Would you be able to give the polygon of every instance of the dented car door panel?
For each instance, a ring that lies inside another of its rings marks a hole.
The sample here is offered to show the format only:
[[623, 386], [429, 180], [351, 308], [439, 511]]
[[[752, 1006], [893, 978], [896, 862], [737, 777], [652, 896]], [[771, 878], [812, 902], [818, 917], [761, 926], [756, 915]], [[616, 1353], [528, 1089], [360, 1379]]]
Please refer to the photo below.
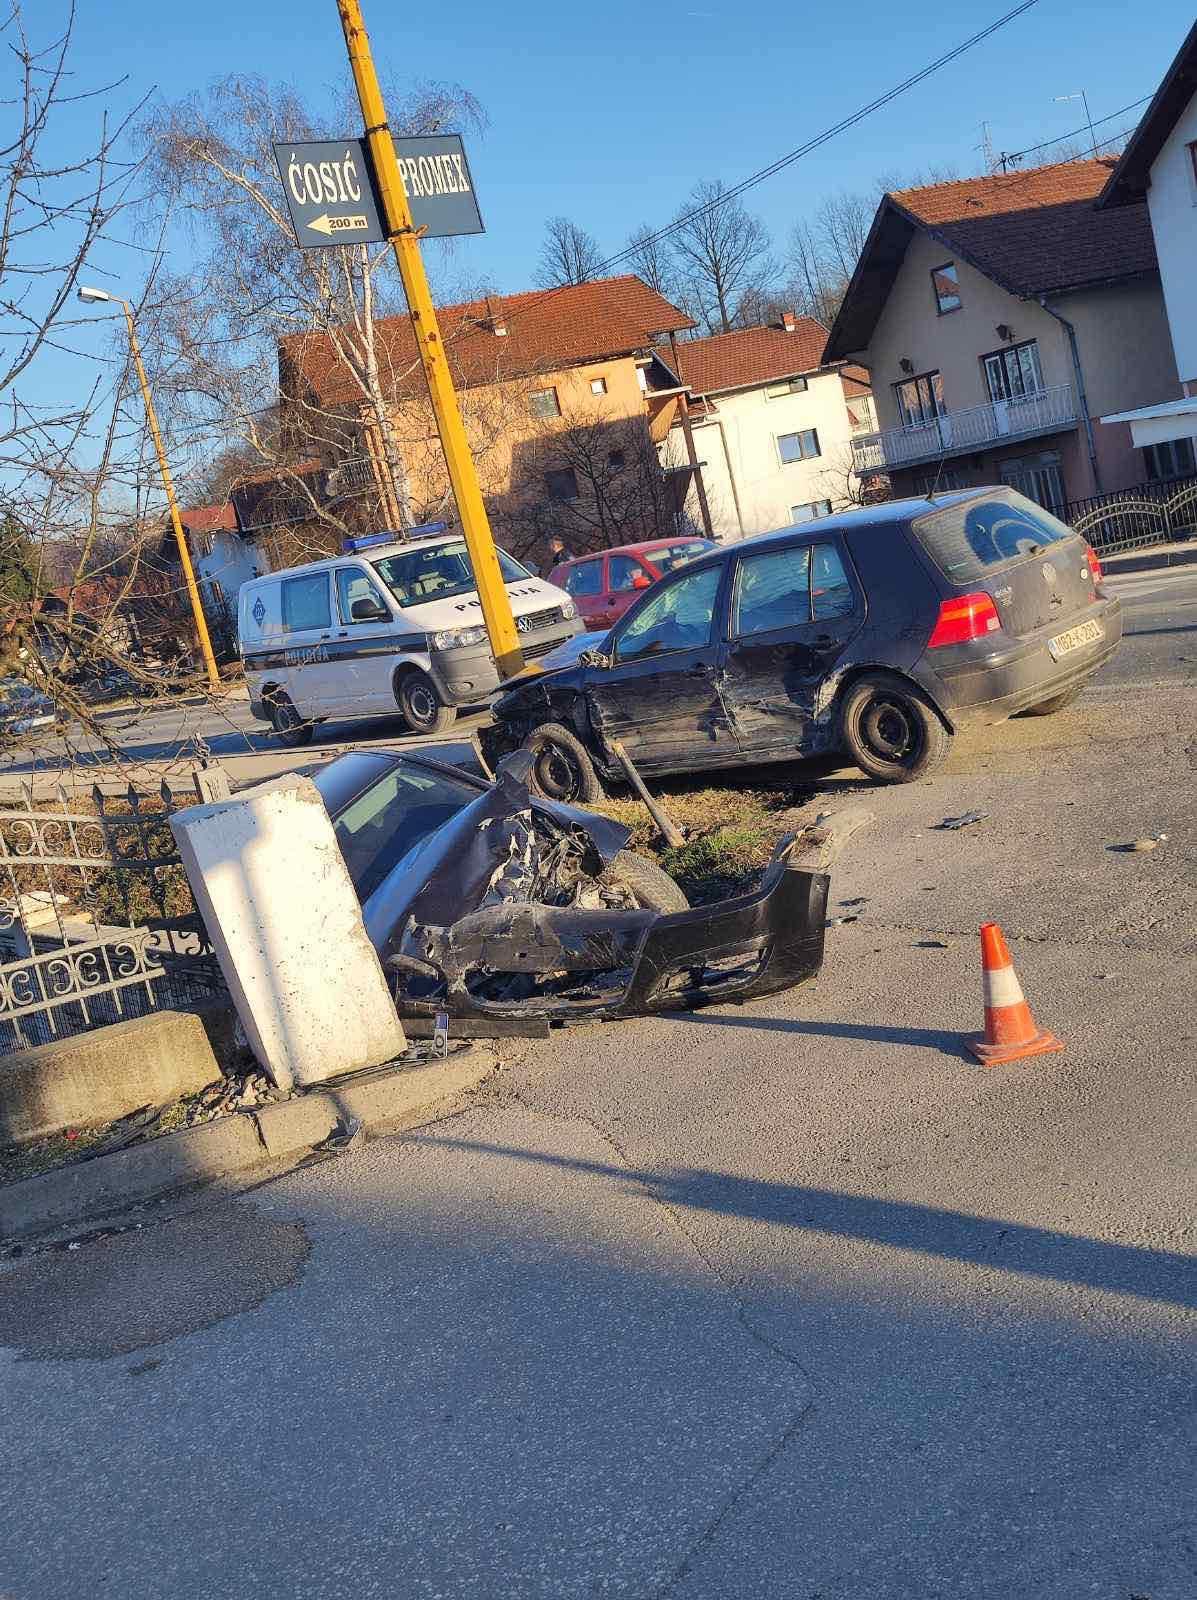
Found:
[[835, 673], [864, 625], [864, 595], [846, 557], [837, 544], [825, 541], [796, 544], [746, 557], [736, 564], [729, 618], [729, 635], [723, 691], [740, 752], [749, 761], [821, 748], [831, 742], [833, 732], [824, 713], [833, 700]]

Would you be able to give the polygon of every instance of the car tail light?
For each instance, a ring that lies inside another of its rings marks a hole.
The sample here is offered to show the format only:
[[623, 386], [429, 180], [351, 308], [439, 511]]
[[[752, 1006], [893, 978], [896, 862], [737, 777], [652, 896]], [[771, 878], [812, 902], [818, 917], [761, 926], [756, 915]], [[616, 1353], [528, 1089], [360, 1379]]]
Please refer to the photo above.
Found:
[[1089, 567], [1095, 586], [1101, 583], [1103, 576], [1101, 564], [1093, 548], [1086, 543], [1086, 555]]
[[998, 630], [1002, 624], [995, 604], [989, 593], [977, 592], [942, 600], [937, 621], [928, 642], [929, 649], [968, 641]]

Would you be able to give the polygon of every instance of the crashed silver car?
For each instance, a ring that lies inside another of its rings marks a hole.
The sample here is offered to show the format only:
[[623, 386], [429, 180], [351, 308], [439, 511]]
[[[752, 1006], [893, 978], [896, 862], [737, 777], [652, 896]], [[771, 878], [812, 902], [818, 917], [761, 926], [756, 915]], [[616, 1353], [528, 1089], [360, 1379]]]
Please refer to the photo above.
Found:
[[368, 936], [396, 984], [396, 1002], [404, 1013], [572, 1018], [627, 1016], [766, 994], [793, 986], [817, 973], [822, 963], [828, 879], [825, 869], [841, 840], [827, 831], [779, 845], [757, 891], [692, 910], [679, 886], [654, 863], [628, 849], [629, 830], [592, 812], [530, 796], [530, 758], [520, 752], [506, 759], [492, 783], [466, 746], [474, 772], [422, 753], [375, 750], [348, 753], [314, 775], [361, 903]]

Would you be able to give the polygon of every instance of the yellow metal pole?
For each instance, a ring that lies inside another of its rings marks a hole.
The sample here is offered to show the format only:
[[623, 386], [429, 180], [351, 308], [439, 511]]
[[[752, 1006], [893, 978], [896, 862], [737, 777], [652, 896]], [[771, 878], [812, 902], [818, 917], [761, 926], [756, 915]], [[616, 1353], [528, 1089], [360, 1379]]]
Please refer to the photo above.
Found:
[[504, 584], [475, 467], [466, 436], [412, 219], [358, 0], [337, 0], [388, 234], [392, 242], [404, 288], [457, 507], [469, 553], [493, 655], [502, 677], [513, 675], [524, 666], [509, 598]]
[[155, 448], [194, 619], [210, 687], [219, 688], [220, 681], [188, 546], [181, 522], [172, 479], [165, 453], [135, 330], [133, 312], [128, 302], [120, 300], [127, 324], [130, 346], [141, 390], [148, 423]]

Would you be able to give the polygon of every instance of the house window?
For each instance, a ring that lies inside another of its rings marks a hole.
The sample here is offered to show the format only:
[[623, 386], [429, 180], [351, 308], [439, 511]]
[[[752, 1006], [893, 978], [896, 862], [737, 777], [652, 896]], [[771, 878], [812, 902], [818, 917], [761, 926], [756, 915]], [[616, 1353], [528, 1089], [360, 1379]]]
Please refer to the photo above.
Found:
[[938, 313], [943, 315], [961, 308], [962, 302], [960, 295], [957, 269], [954, 263], [950, 262], [931, 270], [931, 276]]
[[945, 467], [941, 470], [926, 474], [916, 481], [917, 493], [922, 496], [929, 497], [939, 493], [945, 493], [963, 490], [969, 487], [965, 474], [959, 470]]
[[765, 390], [766, 399], [783, 398], [793, 394], [805, 392], [808, 387], [808, 380], [804, 377], [794, 377], [782, 382], [768, 385]]
[[942, 378], [938, 371], [933, 371], [899, 382], [893, 386], [903, 426], [912, 427], [923, 425], [945, 413]]
[[1197, 460], [1195, 456], [1195, 440], [1191, 438], [1182, 438], [1170, 441], [1165, 441], [1144, 447], [1144, 455], [1147, 478], [1157, 481], [1191, 476], [1197, 473]]
[[1197, 203], [1197, 140], [1186, 145], [1189, 158], [1191, 171], [1191, 176], [1194, 187], [1195, 203]]
[[1001, 463], [1000, 474], [1002, 483], [1014, 488], [1052, 513], [1062, 516], [1066, 507], [1066, 500], [1060, 468], [1060, 457], [1056, 451], [1041, 455], [1014, 459]]
[[605, 377], [600, 376], [593, 378], [590, 382], [590, 389], [593, 396], [600, 396], [608, 393], [608, 386]]
[[1033, 340], [1005, 348], [982, 357], [990, 398], [993, 402], [1010, 401], [1041, 392], [1044, 387], [1037, 342]]
[[779, 457], [783, 464], [788, 464], [817, 457], [820, 453], [817, 430], [811, 429], [794, 433], [778, 435], [776, 441]]
[[532, 391], [529, 397], [529, 403], [532, 414], [537, 418], [547, 420], [561, 415], [561, 411], [556, 387], [550, 387], [540, 390]]
[[799, 523], [831, 515], [831, 503], [829, 499], [823, 499], [791, 506], [791, 519], [793, 523]]
[[575, 471], [571, 466], [546, 472], [545, 481], [549, 496], [556, 500], [573, 500], [578, 498], [578, 487]]
[[625, 466], [626, 458], [625, 450], [617, 448], [610, 451], [608, 455], [608, 465], [614, 470], [620, 470]]

